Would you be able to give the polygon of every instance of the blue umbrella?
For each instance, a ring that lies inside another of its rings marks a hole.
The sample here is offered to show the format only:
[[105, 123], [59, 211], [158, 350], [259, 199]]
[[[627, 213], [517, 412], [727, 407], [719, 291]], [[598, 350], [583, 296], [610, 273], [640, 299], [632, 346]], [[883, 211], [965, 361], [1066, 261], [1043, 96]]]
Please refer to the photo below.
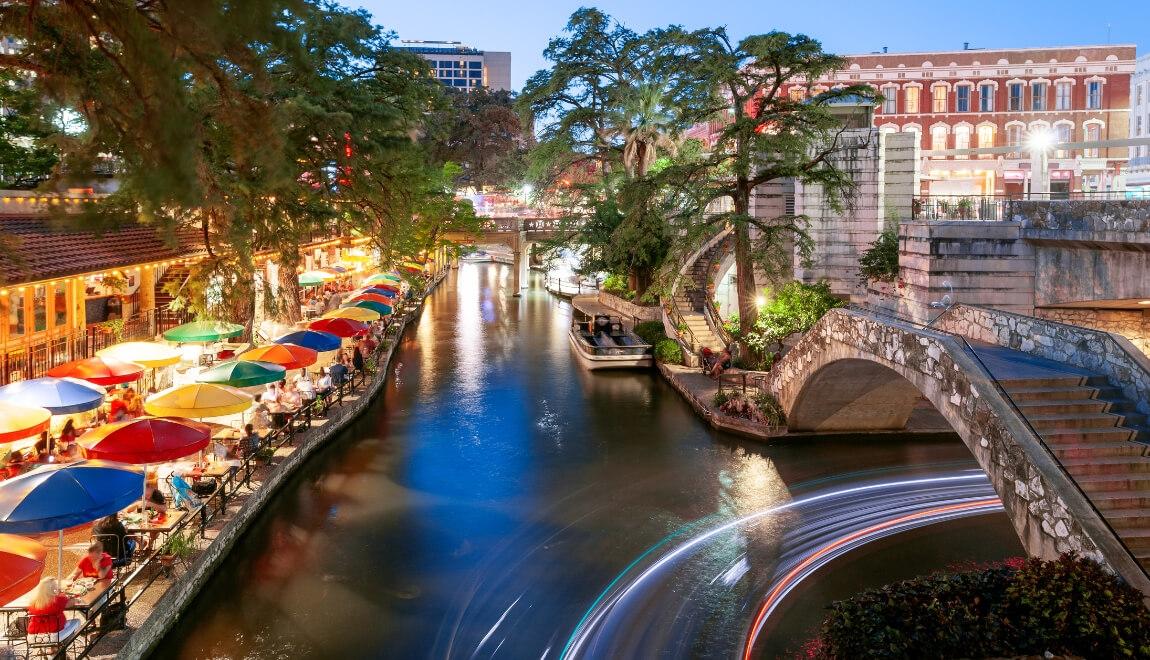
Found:
[[370, 287], [357, 292], [360, 294], [375, 294], [390, 298], [396, 297], [396, 292], [390, 289], [386, 289], [378, 287]]
[[341, 339], [336, 335], [325, 332], [313, 330], [302, 330], [286, 334], [273, 341], [278, 344], [292, 344], [310, 349], [319, 352], [325, 352], [339, 349], [341, 345]]
[[0, 482], [0, 532], [16, 534], [36, 534], [54, 531], [59, 533], [59, 568], [62, 564], [63, 529], [88, 523], [124, 509], [135, 502], [144, 488], [144, 471], [111, 462], [86, 460], [69, 463], [44, 466], [22, 475]]
[[18, 405], [35, 406], [47, 409], [54, 415], [59, 415], [83, 412], [97, 408], [103, 403], [105, 392], [103, 388], [79, 379], [67, 377], [63, 378], [43, 377], [13, 383], [0, 387], [0, 401]]

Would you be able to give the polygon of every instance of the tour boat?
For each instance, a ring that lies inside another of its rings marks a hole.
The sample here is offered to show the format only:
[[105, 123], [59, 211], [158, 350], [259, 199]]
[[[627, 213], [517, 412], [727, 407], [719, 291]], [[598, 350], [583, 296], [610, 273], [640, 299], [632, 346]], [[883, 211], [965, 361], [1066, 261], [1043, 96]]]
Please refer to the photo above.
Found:
[[492, 255], [485, 251], [480, 250], [460, 257], [460, 261], [466, 263], [489, 263], [493, 261]]
[[590, 370], [651, 367], [653, 363], [652, 347], [634, 334], [626, 330], [618, 317], [597, 314], [587, 321], [574, 321], [569, 334], [570, 342], [582, 366]]

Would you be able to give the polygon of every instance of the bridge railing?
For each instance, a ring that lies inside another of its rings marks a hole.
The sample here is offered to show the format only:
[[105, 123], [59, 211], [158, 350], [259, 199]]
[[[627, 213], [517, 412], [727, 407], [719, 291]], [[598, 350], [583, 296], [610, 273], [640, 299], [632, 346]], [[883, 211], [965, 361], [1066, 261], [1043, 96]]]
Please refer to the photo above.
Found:
[[[920, 330], [950, 337], [958, 341], [966, 354], [972, 357], [979, 366], [983, 374], [993, 385], [996, 391], [1008, 404], [1045, 453], [1053, 462], [1061, 467], [1062, 463], [1054, 452], [1028, 418], [1016, 401], [977, 353], [966, 337], [958, 333], [925, 323], [885, 310], [854, 304], [842, 308], [866, 315], [886, 317], [905, 325], [910, 325]], [[1113, 538], [1121, 540], [1121, 537], [1076, 480], [1067, 473], [1067, 480], [1075, 488], [1082, 499], [1106, 528]], [[1127, 545], [1120, 541], [1120, 545], [1134, 566], [1138, 566], [1144, 574], [1149, 575]]]
[[1125, 192], [1113, 191], [1080, 191], [1072, 192], [1033, 193], [1013, 195], [927, 195], [915, 197], [912, 201], [912, 219], [931, 221], [1010, 221], [1038, 204], [1058, 206], [1067, 205], [1072, 202], [1091, 201], [1119, 201], [1127, 199]]

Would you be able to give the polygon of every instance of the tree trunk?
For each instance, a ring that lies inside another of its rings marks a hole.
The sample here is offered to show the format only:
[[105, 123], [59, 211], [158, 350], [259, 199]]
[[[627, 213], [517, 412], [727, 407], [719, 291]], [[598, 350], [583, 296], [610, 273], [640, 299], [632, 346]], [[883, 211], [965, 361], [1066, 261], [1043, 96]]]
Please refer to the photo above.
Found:
[[298, 250], [288, 250], [281, 253], [278, 262], [278, 298], [276, 308], [277, 312], [276, 316], [279, 321], [289, 324], [293, 324], [301, 321], [301, 294], [297, 271], [300, 260]]
[[653, 278], [651, 270], [647, 268], [632, 268], [629, 273], [629, 288], [634, 291], [637, 299], [646, 293], [652, 282]]
[[739, 191], [734, 197], [734, 212], [736, 219], [734, 231], [735, 245], [736, 280], [741, 334], [746, 335], [753, 329], [757, 316], [757, 298], [758, 294], [753, 262], [750, 235], [750, 226], [743, 218], [749, 217], [749, 191]]

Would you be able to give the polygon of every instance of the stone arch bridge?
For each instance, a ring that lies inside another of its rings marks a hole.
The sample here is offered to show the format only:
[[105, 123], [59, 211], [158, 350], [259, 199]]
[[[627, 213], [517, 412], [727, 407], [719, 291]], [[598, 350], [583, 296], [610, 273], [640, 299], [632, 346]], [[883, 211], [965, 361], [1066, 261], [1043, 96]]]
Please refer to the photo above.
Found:
[[482, 231], [474, 233], [450, 232], [444, 235], [444, 239], [459, 243], [496, 243], [506, 245], [514, 254], [513, 269], [513, 289], [518, 292], [527, 286], [527, 274], [531, 249], [536, 243], [552, 240], [571, 231], [572, 225], [568, 220], [544, 217], [495, 217], [485, 219]]
[[[1131, 373], [1129, 361], [1141, 361], [1124, 346], [1106, 346], [1106, 337], [1075, 336], [1108, 334], [1057, 324], [1031, 325], [1043, 321], [961, 305], [947, 312], [941, 322], [948, 332], [857, 309], [836, 309], [826, 315], [775, 367], [765, 381], [784, 407], [790, 432], [856, 432], [903, 429], [913, 409], [923, 396], [946, 418], [989, 477], [1028, 553], [1048, 559], [1070, 550], [1105, 562], [1133, 585], [1150, 595], [1150, 582], [1144, 568], [1150, 556], [1150, 533], [1143, 529], [1142, 509], [1150, 503], [1150, 459], [1144, 457], [1137, 430], [1122, 425], [1141, 420], [1150, 381], [1142, 376], [1126, 382], [1126, 391], [1110, 386], [1108, 377]], [[1060, 344], [1081, 347], [1057, 362], [1042, 356], [1043, 344], [1056, 351]], [[1015, 350], [1024, 336], [1034, 350], [1031, 354]], [[1121, 407], [1126, 394], [1144, 403]], [[1107, 359], [1119, 366], [1115, 371], [1104, 367]], [[1150, 373], [1143, 355], [1140, 374]], [[1074, 367], [1074, 363], [1095, 366], [1096, 370]]]

